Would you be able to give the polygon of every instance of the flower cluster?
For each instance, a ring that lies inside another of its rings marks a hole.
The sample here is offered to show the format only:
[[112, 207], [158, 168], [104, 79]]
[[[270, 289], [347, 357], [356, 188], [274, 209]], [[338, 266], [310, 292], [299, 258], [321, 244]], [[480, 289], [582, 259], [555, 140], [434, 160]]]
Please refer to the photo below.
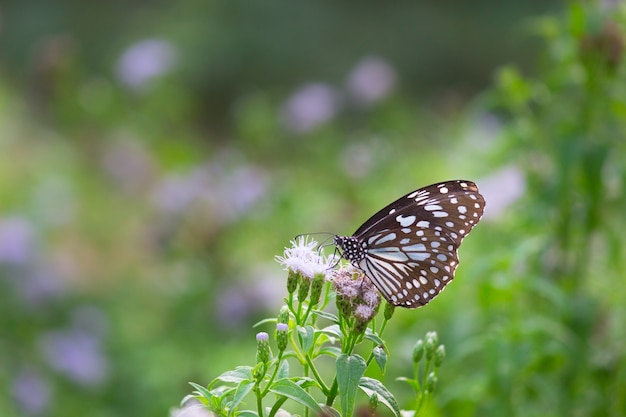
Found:
[[283, 265], [285, 270], [291, 271], [299, 274], [305, 278], [312, 279], [315, 275], [320, 274], [327, 277], [336, 261], [334, 256], [326, 257], [316, 249], [319, 246], [317, 241], [306, 236], [300, 236], [296, 239], [291, 241], [292, 248], [285, 248], [283, 256], [276, 256], [276, 260], [279, 264]]
[[333, 287], [337, 295], [337, 303], [338, 309], [344, 317], [349, 318], [353, 316], [360, 322], [367, 323], [375, 316], [378, 310], [381, 300], [380, 294], [368, 278], [358, 269], [349, 265], [333, 271]]

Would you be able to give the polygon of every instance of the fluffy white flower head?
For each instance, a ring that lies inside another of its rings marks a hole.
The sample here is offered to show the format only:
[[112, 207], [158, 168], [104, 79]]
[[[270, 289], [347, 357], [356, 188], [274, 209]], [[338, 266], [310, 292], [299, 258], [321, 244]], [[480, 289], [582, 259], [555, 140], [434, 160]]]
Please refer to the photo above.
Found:
[[276, 256], [275, 258], [278, 263], [284, 266], [284, 270], [289, 270], [300, 273], [304, 277], [311, 279], [317, 274], [322, 274], [327, 276], [334, 262], [334, 257], [326, 257], [317, 251], [318, 242], [308, 236], [300, 236], [296, 239], [291, 241], [292, 247], [285, 249], [283, 256]]

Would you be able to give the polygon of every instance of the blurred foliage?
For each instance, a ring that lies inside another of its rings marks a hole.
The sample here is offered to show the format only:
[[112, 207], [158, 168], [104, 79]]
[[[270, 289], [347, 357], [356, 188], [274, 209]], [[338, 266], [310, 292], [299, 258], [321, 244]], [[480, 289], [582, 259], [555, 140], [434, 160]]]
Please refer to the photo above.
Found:
[[[158, 2], [102, 3], [29, 1], [1, 4], [0, 162], [0, 416], [162, 415], [189, 391], [187, 381], [202, 382], [254, 356], [251, 324], [264, 313], [278, 308], [286, 275], [271, 260], [295, 234], [323, 230], [347, 234], [383, 204], [415, 187], [450, 178], [475, 178], [487, 197], [487, 217], [464, 244], [456, 283], [426, 309], [398, 311], [387, 335], [391, 352], [387, 381], [406, 373], [416, 335], [435, 329], [448, 350], [439, 388], [424, 415], [622, 416], [626, 414], [624, 239], [626, 93], [623, 54], [626, 13], [623, 3], [574, 2], [563, 16], [535, 19], [524, 25], [542, 36], [546, 51], [538, 64], [528, 60], [531, 43], [514, 41], [522, 16], [547, 10], [546, 2], [454, 2], [448, 8], [425, 2], [402, 2], [392, 10], [373, 3], [356, 10], [347, 3], [276, 3], [262, 7], [242, 2], [187, 2], [179, 7]], [[396, 88], [374, 104], [357, 101], [345, 81], [358, 61], [369, 55], [382, 57], [395, 72]], [[290, 100], [299, 91], [311, 92], [331, 113], [319, 115], [315, 127], [299, 131], [286, 127]], [[158, 73], [129, 74], [121, 64], [120, 51], [136, 47], [156, 58]], [[518, 172], [526, 191], [513, 207], [495, 203], [514, 188], [507, 173]], [[497, 72], [494, 86], [464, 108], [465, 93], [480, 90], [495, 64], [515, 60]], [[411, 398], [406, 386], [390, 384], [400, 402]], [[321, 80], [325, 84], [305, 91], [300, 87]]]

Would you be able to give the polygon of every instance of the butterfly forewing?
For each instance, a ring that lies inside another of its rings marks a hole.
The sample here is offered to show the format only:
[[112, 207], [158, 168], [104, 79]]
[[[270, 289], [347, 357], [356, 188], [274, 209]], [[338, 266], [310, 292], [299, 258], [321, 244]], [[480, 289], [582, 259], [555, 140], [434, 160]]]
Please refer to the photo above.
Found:
[[457, 250], [463, 239], [478, 222], [484, 212], [484, 200], [475, 184], [470, 181], [458, 180], [434, 184], [417, 190], [404, 196], [382, 209], [362, 225], [351, 238], [343, 238], [340, 242], [350, 241], [350, 250], [346, 252], [346, 246], [340, 243], [345, 257], [362, 270], [372, 281], [387, 300], [394, 305], [412, 308], [424, 305], [434, 298], [452, 279], [458, 263]]

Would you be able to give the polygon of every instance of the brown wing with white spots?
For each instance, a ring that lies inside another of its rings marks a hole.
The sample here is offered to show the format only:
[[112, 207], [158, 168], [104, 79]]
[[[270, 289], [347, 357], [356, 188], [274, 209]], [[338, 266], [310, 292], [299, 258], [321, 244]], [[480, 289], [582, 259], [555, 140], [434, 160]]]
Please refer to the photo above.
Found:
[[476, 185], [469, 181], [459, 180], [435, 184], [410, 193], [389, 205], [374, 215], [358, 229], [353, 237], [361, 244], [362, 252], [348, 258], [360, 267], [389, 302], [398, 306], [413, 308], [427, 304], [453, 279], [458, 263], [457, 251], [463, 239], [481, 218], [484, 210], [485, 202]]

